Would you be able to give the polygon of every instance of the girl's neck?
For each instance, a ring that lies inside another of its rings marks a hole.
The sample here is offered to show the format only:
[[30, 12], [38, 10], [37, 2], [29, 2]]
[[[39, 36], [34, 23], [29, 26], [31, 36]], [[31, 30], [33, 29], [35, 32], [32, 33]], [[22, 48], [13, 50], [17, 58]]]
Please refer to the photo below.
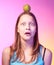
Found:
[[21, 46], [23, 50], [28, 50], [32, 48], [33, 48], [33, 43], [34, 45], [33, 39], [29, 40], [25, 40], [21, 39]]

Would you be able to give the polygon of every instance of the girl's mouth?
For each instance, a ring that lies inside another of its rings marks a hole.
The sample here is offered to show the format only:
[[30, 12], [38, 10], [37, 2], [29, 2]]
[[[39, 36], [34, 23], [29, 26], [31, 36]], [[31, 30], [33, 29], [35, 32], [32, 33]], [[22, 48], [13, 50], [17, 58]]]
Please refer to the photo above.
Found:
[[27, 35], [31, 35], [31, 33], [29, 32], [24, 33]]

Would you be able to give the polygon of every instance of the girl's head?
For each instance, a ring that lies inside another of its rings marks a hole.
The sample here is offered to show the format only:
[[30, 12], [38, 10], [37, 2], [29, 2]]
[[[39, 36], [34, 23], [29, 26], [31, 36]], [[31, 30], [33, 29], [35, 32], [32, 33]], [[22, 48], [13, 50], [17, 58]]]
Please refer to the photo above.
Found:
[[21, 16], [18, 22], [17, 31], [20, 36], [22, 40], [24, 40], [28, 41], [33, 39], [35, 35], [36, 31], [36, 23], [33, 17], [29, 14], [26, 13], [22, 15]]

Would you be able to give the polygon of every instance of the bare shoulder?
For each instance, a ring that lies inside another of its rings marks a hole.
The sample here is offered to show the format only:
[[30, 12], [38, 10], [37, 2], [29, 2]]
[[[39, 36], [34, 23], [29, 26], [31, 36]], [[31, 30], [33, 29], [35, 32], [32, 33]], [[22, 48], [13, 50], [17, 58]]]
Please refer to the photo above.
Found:
[[52, 52], [48, 49], [46, 49], [44, 61], [45, 61], [45, 65], [51, 65], [52, 59]]
[[46, 53], [48, 56], [52, 56], [52, 52], [48, 49], [46, 47]]
[[51, 50], [50, 50], [42, 45], [41, 44], [43, 53], [45, 48], [46, 48], [46, 50], [45, 54], [52, 55], [52, 54]]
[[[51, 65], [52, 59], [52, 54], [51, 49], [50, 51], [47, 47], [46, 49], [44, 58], [44, 62], [45, 64], [43, 65]], [[42, 50], [42, 55], [43, 55], [45, 47], [43, 46], [42, 45], [43, 52]]]
[[[45, 55], [45, 56], [50, 57], [52, 57], [52, 53], [50, 49], [46, 48]], [[43, 48], [44, 49], [45, 49], [44, 45]]]
[[10, 47], [8, 47], [4, 49], [2, 53], [2, 55], [6, 55], [6, 56], [10, 55]]
[[51, 50], [47, 48], [46, 47], [42, 46], [43, 50], [46, 48], [46, 50], [45, 55], [46, 53], [49, 57], [49, 54], [51, 56], [52, 54]]
[[10, 53], [10, 47], [8, 47], [4, 49], [2, 53], [2, 65], [9, 65]]

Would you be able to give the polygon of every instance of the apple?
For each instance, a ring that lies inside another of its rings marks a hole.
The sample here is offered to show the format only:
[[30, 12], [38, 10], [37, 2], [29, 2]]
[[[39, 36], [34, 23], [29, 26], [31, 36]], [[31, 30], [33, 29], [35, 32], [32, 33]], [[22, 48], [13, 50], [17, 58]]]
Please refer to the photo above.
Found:
[[23, 8], [24, 12], [29, 12], [30, 11], [30, 7], [27, 3], [26, 6], [25, 4]]

